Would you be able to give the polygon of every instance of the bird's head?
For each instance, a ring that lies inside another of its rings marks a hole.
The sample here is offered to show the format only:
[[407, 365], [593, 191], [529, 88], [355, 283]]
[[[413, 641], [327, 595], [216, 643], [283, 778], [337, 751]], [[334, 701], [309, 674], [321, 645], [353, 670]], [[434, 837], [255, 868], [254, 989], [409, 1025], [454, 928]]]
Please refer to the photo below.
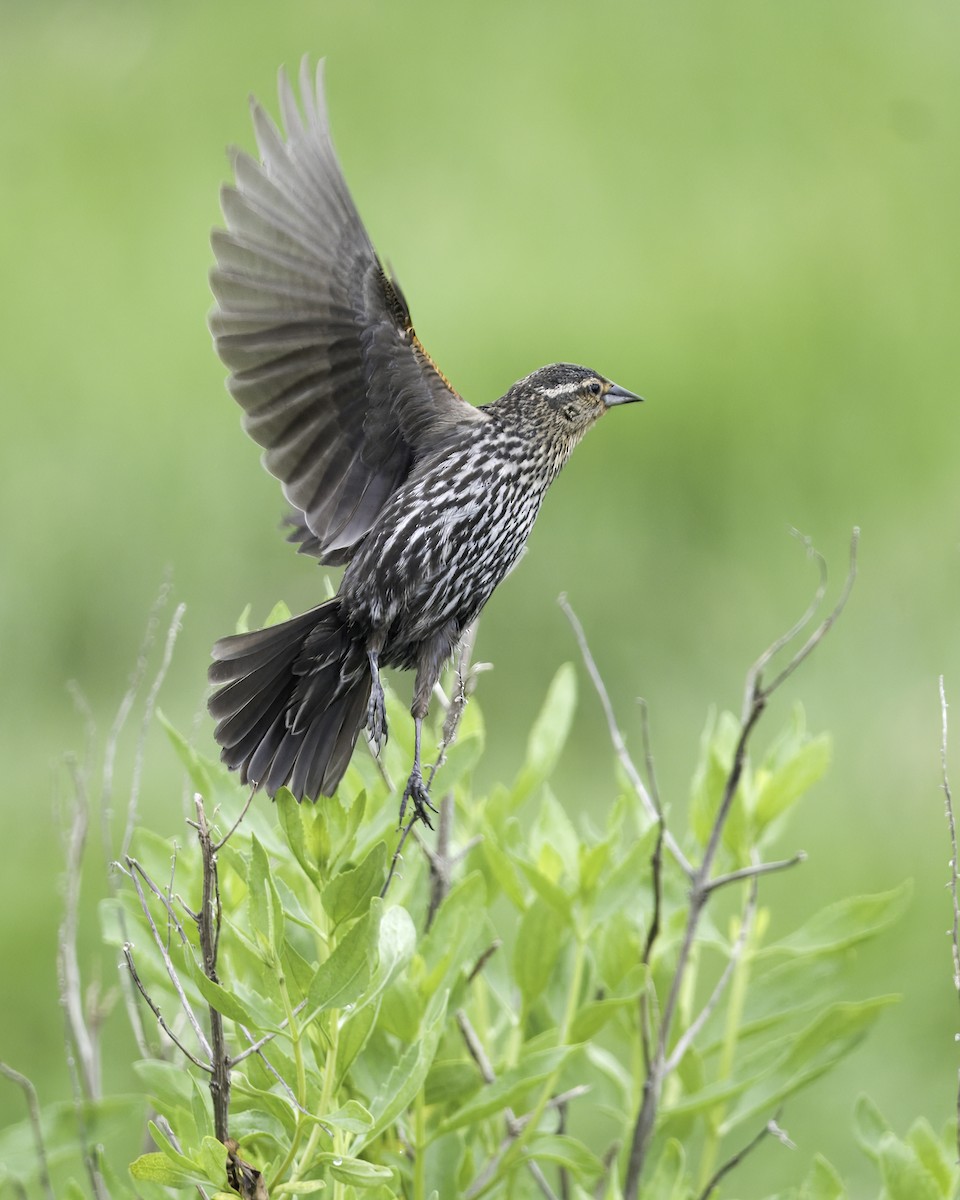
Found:
[[609, 408], [630, 402], [641, 401], [641, 397], [620, 387], [596, 372], [578, 365], [559, 363], [538, 369], [514, 385], [503, 399], [512, 401], [516, 409], [524, 418], [547, 424], [550, 429], [561, 438], [575, 443]]

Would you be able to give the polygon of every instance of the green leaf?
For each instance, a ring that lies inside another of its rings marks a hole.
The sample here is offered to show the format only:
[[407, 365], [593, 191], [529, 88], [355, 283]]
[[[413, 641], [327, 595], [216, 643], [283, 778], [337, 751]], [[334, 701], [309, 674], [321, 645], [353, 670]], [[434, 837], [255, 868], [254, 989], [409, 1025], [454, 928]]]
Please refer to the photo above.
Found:
[[363, 1134], [359, 1134], [351, 1149], [354, 1155], [392, 1124], [413, 1100], [420, 1088], [433, 1061], [444, 1027], [448, 997], [448, 992], [434, 994], [424, 1014], [419, 1037], [406, 1051], [384, 1082], [376, 1096], [371, 1099], [370, 1109], [374, 1119], [374, 1125]]
[[551, 905], [537, 896], [522, 915], [519, 925], [513, 959], [515, 980], [527, 1009], [544, 990], [551, 977], [563, 948], [572, 934], [568, 925]]
[[489, 822], [484, 822], [483, 837], [479, 850], [486, 868], [493, 880], [517, 909], [522, 911], [526, 907], [527, 897], [520, 874], [514, 861], [502, 848], [503, 834], [502, 826], [494, 828]]
[[644, 1188], [644, 1200], [686, 1200], [688, 1193], [685, 1186], [686, 1165], [684, 1148], [681, 1142], [675, 1138], [671, 1138], [665, 1143], [651, 1178]]
[[[810, 1083], [838, 1062], [858, 1045], [884, 1009], [899, 1000], [897, 996], [884, 996], [865, 1001], [837, 1003], [830, 1006], [790, 1041], [788, 1051], [778, 1058], [767, 1072], [745, 1092], [735, 1110], [720, 1128], [722, 1137], [743, 1121], [774, 1109], [782, 1099]], [[765, 1057], [770, 1051], [760, 1051]]]
[[943, 1200], [944, 1195], [935, 1178], [923, 1165], [913, 1148], [898, 1139], [891, 1131], [881, 1137], [879, 1149], [881, 1172], [889, 1200]]
[[653, 910], [652, 859], [657, 839], [657, 827], [653, 826], [639, 838], [633, 841], [626, 853], [614, 867], [605, 873], [598, 886], [589, 911], [591, 929], [601, 926], [611, 918], [626, 911], [633, 913], [635, 921], [646, 920]]
[[308, 991], [308, 1011], [314, 1016], [328, 1009], [342, 1009], [356, 1002], [368, 986], [376, 961], [377, 948], [380, 934], [381, 903], [378, 899], [372, 902], [365, 915], [350, 928], [337, 944], [328, 958], [318, 967]]
[[429, 931], [421, 941], [419, 952], [424, 968], [423, 977], [417, 981], [421, 996], [425, 1000], [438, 990], [453, 986], [456, 976], [461, 970], [472, 967], [476, 951], [487, 930], [485, 918], [487, 902], [485, 881], [480, 871], [473, 871], [450, 890], [439, 907]]
[[301, 868], [316, 888], [320, 889], [324, 881], [320, 867], [320, 847], [315, 836], [315, 826], [313, 821], [308, 821], [306, 817], [317, 815], [306, 811], [286, 787], [279, 789], [275, 797], [276, 809], [280, 824], [289, 847]]
[[162, 1153], [170, 1162], [183, 1171], [190, 1172], [200, 1172], [199, 1164], [176, 1148], [166, 1134], [152, 1120], [148, 1122], [148, 1127], [151, 1137]]
[[324, 1124], [333, 1126], [349, 1133], [363, 1133], [373, 1125], [373, 1118], [369, 1111], [356, 1100], [351, 1099], [342, 1107], [332, 1112], [322, 1114], [322, 1120]]
[[578, 885], [579, 848], [581, 840], [565, 810], [556, 798], [548, 785], [544, 785], [543, 794], [537, 816], [529, 836], [533, 860], [542, 874], [557, 883], [564, 875], [572, 885]]
[[801, 1187], [799, 1200], [848, 1200], [847, 1193], [840, 1176], [829, 1162], [822, 1156], [817, 1154], [810, 1171]]
[[691, 789], [690, 821], [692, 832], [701, 846], [707, 845], [730, 771], [740, 731], [740, 723], [728, 712], [722, 712], [718, 719], [715, 713], [710, 714], [701, 738], [699, 758]]
[[170, 1187], [182, 1188], [209, 1182], [204, 1174], [194, 1169], [185, 1169], [176, 1165], [163, 1153], [154, 1152], [143, 1154], [131, 1163], [129, 1168], [130, 1174], [136, 1181], [153, 1183]]
[[199, 1154], [199, 1162], [208, 1180], [212, 1183], [222, 1185], [226, 1180], [226, 1168], [227, 1152], [225, 1146], [214, 1137], [205, 1135], [201, 1143]]
[[913, 889], [909, 880], [894, 889], [880, 894], [851, 897], [824, 908], [794, 933], [762, 949], [756, 956], [759, 961], [774, 954], [816, 956], [848, 948], [869, 938], [895, 921], [905, 911]]
[[798, 747], [794, 754], [772, 772], [764, 772], [754, 800], [753, 813], [757, 828], [762, 830], [785, 812], [826, 773], [831, 759], [832, 743], [829, 735], [821, 735], [807, 741]]
[[573, 1043], [583, 1042], [590, 1039], [614, 1016], [623, 1009], [633, 1009], [648, 980], [648, 970], [643, 964], [635, 963], [633, 968], [616, 990], [600, 999], [591, 999], [580, 1006], [575, 1016], [570, 1030], [569, 1041]]
[[226, 790], [236, 792], [236, 786], [222, 766], [200, 755], [181, 733], [169, 721], [159, 709], [156, 714], [158, 721], [165, 731], [178, 757], [187, 771], [194, 790], [206, 798]]
[[338, 1181], [362, 1188], [378, 1187], [391, 1181], [395, 1175], [392, 1169], [357, 1158], [337, 1156], [327, 1153], [318, 1156], [318, 1161], [329, 1167], [330, 1174]]
[[528, 1144], [526, 1157], [538, 1163], [551, 1162], [570, 1172], [581, 1183], [589, 1182], [597, 1179], [604, 1170], [602, 1161], [587, 1148], [582, 1142], [572, 1136], [561, 1134], [542, 1133], [534, 1136]]
[[294, 1182], [274, 1184], [271, 1190], [271, 1195], [291, 1195], [295, 1196], [318, 1193], [326, 1188], [326, 1182], [322, 1180], [299, 1180]]
[[209, 978], [190, 954], [189, 959], [192, 977], [199, 991], [208, 1004], [228, 1019], [250, 1026], [257, 1023], [249, 1011], [237, 997], [219, 983]]
[[378, 841], [367, 854], [359, 865], [343, 869], [335, 875], [323, 889], [321, 899], [324, 908], [334, 925], [362, 916], [367, 910], [372, 899], [379, 895], [386, 877], [387, 848], [383, 841]]
[[178, 1107], [188, 1105], [191, 1099], [193, 1085], [191, 1077], [184, 1069], [180, 1062], [174, 1063], [153, 1059], [145, 1059], [133, 1062], [134, 1071], [143, 1084], [146, 1092], [162, 1112], [168, 1113]]
[[465, 1152], [464, 1134], [457, 1132], [451, 1132], [433, 1138], [427, 1145], [425, 1164], [425, 1190], [427, 1195], [434, 1193], [441, 1197], [455, 1197], [461, 1195], [460, 1178]]
[[544, 703], [533, 725], [528, 740], [525, 762], [512, 788], [511, 807], [518, 807], [537, 786], [549, 777], [568, 737], [576, 704], [576, 676], [572, 664], [566, 663], [559, 668], [550, 686]]
[[575, 1046], [556, 1046], [526, 1054], [517, 1066], [503, 1073], [492, 1083], [485, 1085], [474, 1097], [444, 1120], [440, 1126], [441, 1133], [470, 1126], [495, 1113], [501, 1112], [507, 1107], [519, 1107], [530, 1091], [566, 1063], [579, 1048]]
[[[393, 980], [411, 961], [416, 948], [417, 932], [409, 913], [402, 906], [394, 906], [382, 912], [379, 920], [378, 943], [378, 964], [373, 980], [359, 1003], [366, 1004], [385, 990]], [[382, 902], [378, 899], [371, 907], [371, 911], [381, 912]]]
[[260, 955], [267, 966], [274, 966], [279, 962], [284, 938], [284, 925], [282, 909], [271, 874], [268, 856], [256, 835], [251, 835], [251, 856], [249, 864], [248, 887], [250, 924]]
[[956, 1189], [955, 1177], [956, 1169], [948, 1158], [943, 1145], [933, 1129], [925, 1119], [919, 1117], [911, 1127], [906, 1137], [906, 1142], [915, 1152], [919, 1160], [925, 1168], [936, 1180], [944, 1196], [954, 1196]]
[[865, 1154], [876, 1162], [880, 1161], [880, 1145], [884, 1135], [890, 1132], [890, 1127], [877, 1106], [868, 1096], [861, 1094], [858, 1098], [854, 1111], [854, 1128], [858, 1144]]

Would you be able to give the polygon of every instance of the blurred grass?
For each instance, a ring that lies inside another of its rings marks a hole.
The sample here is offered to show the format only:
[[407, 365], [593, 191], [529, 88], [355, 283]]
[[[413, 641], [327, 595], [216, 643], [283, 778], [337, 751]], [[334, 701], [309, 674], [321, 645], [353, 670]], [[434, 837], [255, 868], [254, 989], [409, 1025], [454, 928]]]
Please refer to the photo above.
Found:
[[[841, 581], [851, 525], [862, 525], [861, 575], [846, 617], [785, 699], [804, 698], [812, 728], [833, 731], [836, 767], [789, 840], [812, 854], [802, 871], [763, 888], [784, 926], [833, 897], [917, 878], [910, 919], [856, 970], [905, 1001], [848, 1067], [782, 1118], [801, 1149], [796, 1164], [765, 1146], [751, 1170], [774, 1188], [819, 1149], [849, 1170], [859, 1163], [847, 1132], [853, 1097], [864, 1086], [901, 1128], [918, 1111], [938, 1123], [952, 1111], [954, 1080], [946, 1055], [955, 1025], [947, 940], [946, 857], [938, 783], [938, 672], [960, 696], [957, 630], [958, 259], [958, 10], [946, 3], [657, 5], [614, 0], [563, 9], [544, 0], [504, 0], [468, 10], [434, 0], [221, 5], [68, 3], [6, 4], [0, 52], [0, 391], [7, 430], [0, 441], [3, 800], [8, 849], [0, 892], [3, 920], [0, 1054], [33, 1075], [45, 1099], [65, 1084], [53, 966], [60, 852], [50, 804], [61, 751], [84, 740], [65, 682], [76, 678], [104, 730], [120, 697], [166, 565], [189, 611], [162, 706], [183, 727], [201, 710], [208, 648], [248, 601], [258, 618], [282, 595], [295, 609], [314, 602], [320, 580], [277, 536], [280, 497], [242, 433], [206, 332], [208, 244], [230, 141], [251, 145], [245, 97], [253, 90], [273, 108], [275, 67], [325, 53], [334, 135], [361, 213], [403, 284], [424, 342], [466, 396], [485, 402], [533, 367], [558, 358], [586, 362], [649, 398], [643, 409], [620, 412], [585, 442], [551, 496], [525, 559], [485, 615], [477, 652], [497, 664], [482, 693], [491, 739], [486, 778], [512, 771], [543, 687], [575, 646], [553, 598], [564, 589], [581, 617], [633, 745], [639, 739], [633, 697], [648, 698], [663, 792], [681, 802], [707, 704], [737, 705], [744, 666], [803, 607], [814, 580], [787, 528], [810, 534]], [[614, 788], [604, 726], [586, 689], [562, 797], [573, 811]], [[150, 737], [146, 818], [169, 831], [180, 823], [180, 780], [172, 755], [156, 733]], [[0, 1090], [0, 1121], [20, 1115], [19, 1097]]]

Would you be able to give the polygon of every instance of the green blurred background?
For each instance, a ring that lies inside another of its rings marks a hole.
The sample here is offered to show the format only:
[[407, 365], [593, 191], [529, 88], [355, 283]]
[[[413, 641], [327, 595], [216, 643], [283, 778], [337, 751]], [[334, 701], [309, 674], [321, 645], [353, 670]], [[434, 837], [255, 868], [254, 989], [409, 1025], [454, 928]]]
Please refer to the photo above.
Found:
[[[865, 1088], [900, 1129], [921, 1112], [939, 1126], [954, 1108], [956, 1002], [950, 979], [947, 843], [939, 785], [938, 673], [959, 703], [957, 467], [960, 256], [957, 233], [960, 9], [950, 3], [687, 3], [503, 1], [468, 7], [443, 2], [8, 3], [0, 39], [0, 491], [4, 868], [0, 874], [0, 1056], [33, 1076], [45, 1101], [67, 1092], [54, 964], [61, 853], [54, 798], [64, 793], [63, 750], [84, 748], [84, 726], [65, 685], [78, 681], [104, 734], [114, 715], [166, 567], [188, 612], [160, 705], [184, 729], [202, 709], [208, 648], [249, 601], [256, 620], [281, 596], [296, 610], [316, 602], [320, 578], [276, 533], [282, 501], [241, 429], [206, 331], [208, 244], [230, 141], [250, 147], [248, 92], [274, 106], [276, 66], [326, 54], [333, 130], [349, 182], [375, 242], [401, 279], [423, 340], [462, 393], [482, 403], [543, 362], [581, 360], [647, 397], [645, 407], [621, 411], [590, 435], [550, 497], [522, 567], [501, 589], [483, 620], [477, 654], [497, 666], [480, 688], [491, 740], [482, 775], [489, 782], [516, 770], [528, 724], [558, 663], [577, 654], [555, 596], [566, 590], [585, 626], [633, 748], [639, 744], [636, 696], [648, 698], [663, 795], [683, 803], [708, 705], [739, 707], [744, 667], [806, 604], [815, 576], [788, 528], [810, 534], [841, 584], [852, 525], [863, 527], [859, 580], [844, 620], [769, 715], [768, 737], [801, 697], [812, 729], [834, 733], [835, 765], [790, 829], [782, 850], [807, 849], [807, 865], [762, 887], [781, 931], [829, 900], [915, 878], [915, 899], [905, 922], [852, 965], [851, 990], [901, 991], [904, 1002], [840, 1071], [788, 1106], [782, 1119], [799, 1152], [765, 1144], [740, 1182], [745, 1193], [795, 1180], [818, 1149], [851, 1174], [865, 1169], [848, 1130], [854, 1097]], [[557, 788], [570, 809], [605, 804], [615, 788], [605, 728], [585, 679], [579, 719]], [[149, 735], [142, 819], [165, 833], [182, 831], [181, 775], [162, 734]], [[0, 1125], [21, 1116], [21, 1096], [0, 1087]], [[123, 1052], [107, 1063], [110, 1078], [125, 1083]], [[90, 883], [86, 948], [97, 950]]]

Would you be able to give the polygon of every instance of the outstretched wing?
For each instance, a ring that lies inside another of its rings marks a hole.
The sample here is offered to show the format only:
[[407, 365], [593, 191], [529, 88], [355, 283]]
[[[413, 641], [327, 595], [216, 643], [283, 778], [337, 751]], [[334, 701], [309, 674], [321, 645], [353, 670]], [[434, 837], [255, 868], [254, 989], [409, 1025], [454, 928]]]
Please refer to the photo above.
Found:
[[282, 482], [284, 494], [296, 511], [293, 522], [303, 549], [327, 563], [345, 563], [418, 457], [443, 444], [453, 430], [488, 418], [453, 391], [416, 338], [404, 297], [384, 271], [349, 194], [330, 139], [323, 90], [322, 63], [317, 66], [315, 88], [306, 58], [301, 66], [302, 115], [285, 72], [279, 74], [279, 92], [285, 135], [281, 134], [257, 102], [251, 104], [261, 163], [239, 151], [234, 156], [235, 185], [222, 188], [222, 206], [227, 228], [211, 234], [217, 265], [210, 274], [216, 305], [209, 319], [217, 351], [230, 372], [229, 389], [244, 410], [244, 429], [264, 448], [263, 465]]

